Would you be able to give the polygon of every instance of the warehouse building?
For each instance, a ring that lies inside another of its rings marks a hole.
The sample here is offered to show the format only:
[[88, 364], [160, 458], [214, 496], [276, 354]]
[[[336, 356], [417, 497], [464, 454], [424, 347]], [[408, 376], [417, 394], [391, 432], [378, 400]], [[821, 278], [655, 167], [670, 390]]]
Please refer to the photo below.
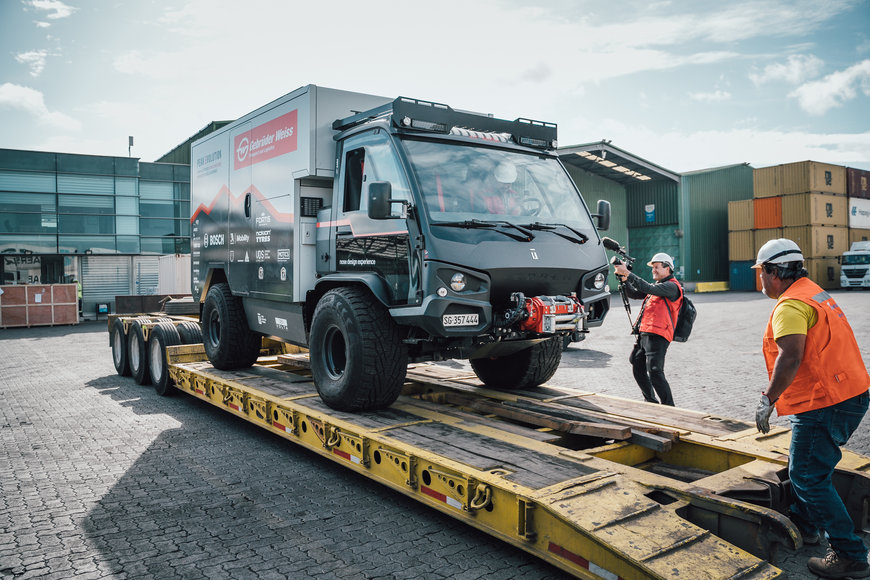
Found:
[[115, 312], [115, 296], [157, 294], [159, 256], [190, 254], [190, 216], [189, 166], [182, 164], [148, 163], [132, 158], [0, 149], [0, 283], [52, 285], [80, 281], [82, 288], [82, 311], [86, 318], [94, 318], [100, 304], [109, 312]]

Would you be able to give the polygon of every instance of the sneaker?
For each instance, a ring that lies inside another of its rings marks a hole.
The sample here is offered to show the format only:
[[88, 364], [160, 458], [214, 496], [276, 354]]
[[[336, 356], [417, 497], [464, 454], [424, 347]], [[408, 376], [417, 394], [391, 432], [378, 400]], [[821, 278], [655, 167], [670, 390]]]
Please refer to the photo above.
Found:
[[828, 548], [827, 554], [822, 558], [813, 557], [809, 559], [807, 564], [810, 571], [821, 577], [828, 578], [863, 578], [870, 577], [870, 564], [866, 561], [853, 560], [837, 554], [832, 548]]

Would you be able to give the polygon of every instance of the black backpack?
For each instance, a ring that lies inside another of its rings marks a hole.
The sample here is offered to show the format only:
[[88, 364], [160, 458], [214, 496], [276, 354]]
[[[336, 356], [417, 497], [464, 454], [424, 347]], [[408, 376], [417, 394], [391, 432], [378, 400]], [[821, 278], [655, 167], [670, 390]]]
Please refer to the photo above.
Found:
[[[697, 313], [695, 306], [688, 297], [681, 285], [682, 302], [674, 328], [674, 334], [673, 341], [680, 342], [686, 342], [690, 336]], [[670, 315], [670, 309], [668, 311]]]

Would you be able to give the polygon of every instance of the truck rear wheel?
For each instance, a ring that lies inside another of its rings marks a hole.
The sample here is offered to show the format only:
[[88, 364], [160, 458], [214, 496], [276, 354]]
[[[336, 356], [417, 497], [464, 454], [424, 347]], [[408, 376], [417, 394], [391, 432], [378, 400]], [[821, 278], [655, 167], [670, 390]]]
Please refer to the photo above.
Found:
[[166, 352], [166, 347], [181, 344], [181, 339], [178, 332], [173, 324], [169, 322], [161, 322], [154, 326], [151, 331], [148, 343], [149, 372], [151, 381], [157, 393], [162, 396], [170, 395], [172, 382], [169, 373]]
[[558, 336], [536, 344], [531, 347], [503, 357], [473, 359], [469, 361], [477, 377], [489, 387], [507, 389], [519, 389], [539, 386], [551, 378], [556, 371], [561, 361], [562, 347], [562, 339]]
[[120, 319], [116, 319], [112, 325], [110, 341], [111, 339], [112, 355], [113, 361], [117, 374], [121, 376], [131, 376], [130, 368], [128, 360], [128, 350], [127, 337], [124, 330], [124, 324]]
[[134, 320], [131, 324], [128, 336], [128, 359], [131, 375], [136, 383], [142, 385], [146, 385], [150, 383], [150, 378], [148, 368], [147, 343], [142, 326], [141, 320]]
[[248, 327], [241, 299], [232, 295], [228, 284], [220, 283], [211, 287], [207, 294], [202, 313], [202, 327], [203, 343], [207, 357], [214, 367], [224, 370], [231, 370], [250, 367], [257, 359], [262, 341], [260, 335], [251, 331]]
[[358, 411], [385, 408], [395, 402], [401, 392], [406, 374], [408, 355], [406, 346], [402, 342], [401, 331], [391, 318], [387, 309], [365, 289], [356, 287], [336, 288], [326, 293], [318, 303], [313, 316], [309, 342], [311, 368], [316, 388], [322, 399], [331, 408], [342, 411]]

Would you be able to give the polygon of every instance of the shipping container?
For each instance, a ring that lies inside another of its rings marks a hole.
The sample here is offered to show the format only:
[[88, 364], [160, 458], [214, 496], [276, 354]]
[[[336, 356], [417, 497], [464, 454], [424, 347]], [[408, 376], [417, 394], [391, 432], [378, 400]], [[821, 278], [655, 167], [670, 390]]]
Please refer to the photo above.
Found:
[[848, 224], [850, 228], [859, 229], [870, 229], [870, 199], [866, 199], [854, 197], [848, 199]]
[[812, 258], [805, 260], [804, 267], [808, 272], [809, 278], [820, 286], [825, 289], [835, 289], [840, 287], [840, 265], [837, 258], [832, 257], [828, 258]]
[[870, 229], [850, 228], [849, 233], [849, 240], [850, 244], [856, 241], [870, 241]]
[[[728, 230], [728, 203], [733, 202], [752, 203], [752, 167], [744, 163], [734, 165], [707, 169], [686, 173], [681, 176], [680, 189], [680, 205], [681, 213], [678, 227], [682, 236], [679, 240], [686, 280], [700, 282], [725, 282], [728, 278], [728, 249], [725, 243]], [[751, 219], [744, 229], [752, 229]]]
[[[848, 198], [838, 195], [822, 193], [805, 193], [801, 194], [782, 196], [782, 227], [813, 225], [838, 226], [849, 226]], [[867, 206], [870, 207], [870, 199]]]
[[750, 230], [754, 228], [754, 199], [746, 199], [748, 200], [732, 201], [728, 202], [728, 227], [729, 231]]
[[758, 251], [763, 244], [771, 240], [781, 238], [783, 237], [783, 228], [771, 228], [767, 229], [753, 230], [753, 247], [752, 256], [753, 258], [757, 256]]
[[740, 230], [728, 232], [728, 252], [729, 262], [750, 260], [755, 258], [756, 254], [754, 250], [753, 234], [752, 230]]
[[776, 196], [782, 194], [782, 165], [754, 169], [753, 174], [753, 196], [757, 198]]
[[782, 197], [777, 196], [775, 197], [757, 198], [753, 200], [754, 229], [760, 229], [779, 228], [783, 227], [783, 220]]
[[821, 192], [846, 195], [846, 169], [842, 166], [810, 161], [782, 164], [782, 194], [786, 195], [810, 192]]
[[755, 263], [755, 259], [742, 261], [732, 261], [729, 265], [729, 289], [735, 291], [756, 291], [756, 286], [757, 271], [751, 267]]
[[799, 226], [783, 228], [783, 237], [790, 239], [797, 243], [806, 259], [812, 258], [837, 257], [847, 250], [849, 245], [849, 228], [828, 226]]
[[870, 171], [852, 168], [847, 168], [847, 196], [861, 198], [870, 199]]

